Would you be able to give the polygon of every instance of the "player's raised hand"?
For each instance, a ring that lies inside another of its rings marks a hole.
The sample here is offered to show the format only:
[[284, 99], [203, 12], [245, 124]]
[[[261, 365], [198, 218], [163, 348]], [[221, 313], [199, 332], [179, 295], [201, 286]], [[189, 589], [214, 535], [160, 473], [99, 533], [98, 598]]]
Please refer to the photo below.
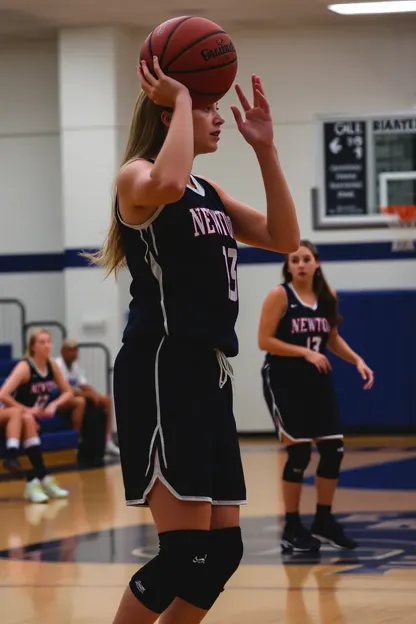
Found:
[[359, 360], [356, 367], [359, 373], [362, 378], [366, 382], [364, 386], [364, 390], [372, 389], [374, 382], [374, 374], [372, 370], [368, 367], [364, 360]]
[[240, 109], [236, 106], [231, 106], [232, 111], [238, 128], [245, 139], [254, 149], [259, 149], [273, 146], [273, 125], [269, 103], [265, 95], [261, 80], [259, 76], [253, 74], [252, 79], [253, 102], [251, 105], [238, 83], [236, 84], [235, 89], [244, 113], [244, 119]]
[[160, 106], [174, 107], [178, 97], [182, 94], [189, 94], [189, 90], [181, 83], [167, 76], [160, 67], [157, 56], [153, 57], [153, 65], [155, 76], [149, 71], [146, 61], [142, 60], [137, 70], [138, 76], [143, 90], [154, 103]]

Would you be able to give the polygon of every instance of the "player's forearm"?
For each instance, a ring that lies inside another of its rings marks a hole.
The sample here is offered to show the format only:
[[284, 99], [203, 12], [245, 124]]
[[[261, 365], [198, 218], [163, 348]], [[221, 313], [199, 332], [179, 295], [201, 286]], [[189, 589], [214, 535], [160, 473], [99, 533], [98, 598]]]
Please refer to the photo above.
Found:
[[357, 365], [358, 361], [361, 359], [359, 355], [351, 349], [344, 339], [341, 336], [337, 334], [337, 336], [329, 340], [328, 344], [328, 348], [336, 355], [342, 359], [352, 364]]
[[192, 110], [192, 102], [190, 97], [187, 93], [183, 93], [178, 98], [173, 112], [171, 121], [166, 138], [160, 151], [156, 159], [150, 175], [152, 179], [160, 183], [161, 186], [171, 187], [177, 185], [181, 187], [185, 190], [186, 184], [188, 184], [193, 163], [194, 155], [194, 140]]
[[276, 148], [273, 146], [269, 148], [256, 150], [256, 154], [260, 167], [263, 179], [266, 197], [267, 207], [267, 227], [276, 250], [282, 253], [291, 253], [298, 249], [300, 241], [300, 232], [294, 202], [278, 159]]
[[65, 391], [56, 399], [52, 402], [55, 408], [57, 409], [63, 405], [68, 401], [74, 396], [72, 391]]
[[259, 345], [260, 349], [269, 353], [272, 355], [276, 355], [284, 357], [304, 357], [308, 350], [308, 348], [290, 344], [280, 340], [273, 337], [265, 337], [259, 339]]
[[0, 394], [0, 403], [7, 407], [11, 407], [24, 408], [26, 407], [22, 404], [18, 402], [9, 394]]

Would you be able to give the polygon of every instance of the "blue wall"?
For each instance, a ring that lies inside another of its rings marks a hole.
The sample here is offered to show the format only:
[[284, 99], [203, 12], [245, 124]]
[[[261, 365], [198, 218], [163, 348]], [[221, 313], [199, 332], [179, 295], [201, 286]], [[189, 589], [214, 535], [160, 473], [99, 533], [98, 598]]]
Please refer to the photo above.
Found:
[[414, 291], [397, 291], [343, 292], [339, 293], [341, 314], [344, 318], [339, 330], [350, 346], [362, 356], [375, 374], [375, 384], [371, 391], [362, 391], [363, 383], [355, 368], [330, 354], [335, 386], [338, 394], [342, 418], [346, 431], [416, 431], [416, 290]]

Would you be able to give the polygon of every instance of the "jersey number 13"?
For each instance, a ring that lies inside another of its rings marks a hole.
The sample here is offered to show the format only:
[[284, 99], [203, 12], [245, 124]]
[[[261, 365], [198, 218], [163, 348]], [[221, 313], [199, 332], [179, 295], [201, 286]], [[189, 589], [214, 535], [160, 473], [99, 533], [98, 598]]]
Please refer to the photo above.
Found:
[[233, 248], [226, 248], [224, 245], [223, 252], [227, 272], [228, 282], [228, 298], [232, 301], [237, 301], [238, 299], [237, 272], [236, 268], [237, 264], [237, 249]]

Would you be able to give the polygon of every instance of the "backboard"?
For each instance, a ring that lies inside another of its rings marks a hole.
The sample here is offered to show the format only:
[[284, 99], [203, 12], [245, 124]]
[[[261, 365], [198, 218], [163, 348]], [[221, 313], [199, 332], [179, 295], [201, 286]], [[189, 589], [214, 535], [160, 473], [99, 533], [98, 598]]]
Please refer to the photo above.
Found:
[[404, 201], [408, 204], [416, 204], [416, 113], [380, 114], [342, 117], [338, 116], [331, 116], [320, 117], [317, 122], [317, 184], [312, 193], [313, 223], [314, 229], [346, 229], [387, 227], [392, 218], [382, 210], [386, 205]]

